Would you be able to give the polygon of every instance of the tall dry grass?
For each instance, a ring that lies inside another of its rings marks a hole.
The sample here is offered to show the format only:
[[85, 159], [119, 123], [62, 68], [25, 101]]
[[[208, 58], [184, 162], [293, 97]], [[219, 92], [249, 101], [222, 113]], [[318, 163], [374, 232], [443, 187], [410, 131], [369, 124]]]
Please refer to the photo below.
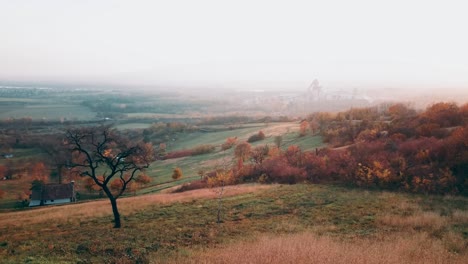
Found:
[[415, 214], [407, 216], [392, 215], [388, 214], [381, 217], [377, 220], [380, 224], [405, 229], [411, 228], [412, 229], [424, 229], [434, 231], [436, 231], [446, 227], [450, 220], [449, 217], [443, 216], [435, 212], [419, 212]]
[[[75, 204], [71, 204], [39, 208], [32, 210], [17, 212], [4, 213], [0, 214], [0, 222], [4, 226], [18, 226], [45, 223], [74, 223], [93, 218], [112, 216], [112, 212], [110, 202], [106, 199], [102, 200]], [[143, 210], [149, 206], [156, 204], [168, 204], [178, 202], [185, 202], [197, 199], [212, 199], [217, 197], [216, 191], [210, 189], [202, 189], [178, 193], [170, 193], [146, 195], [134, 197], [122, 198], [118, 200], [119, 211], [123, 215], [130, 215], [139, 211]], [[273, 185], [240, 185], [236, 186], [226, 186], [225, 197], [242, 194], [251, 193], [264, 189], [271, 188]]]
[[468, 258], [467, 253], [455, 254], [448, 251], [440, 240], [435, 240], [424, 233], [420, 233], [407, 237], [403, 234], [399, 236], [381, 237], [370, 239], [354, 239], [350, 241], [338, 241], [328, 237], [319, 237], [311, 233], [300, 233], [300, 234], [276, 236], [264, 236], [253, 242], [237, 243], [226, 247], [199, 251], [184, 257], [178, 257], [170, 262], [175, 263], [234, 263], [238, 264], [247, 263], [296, 263], [351, 264], [374, 263], [387, 264], [420, 263], [430, 264], [435, 263], [441, 264], [446, 263], [454, 264], [465, 263]]
[[387, 213], [378, 217], [376, 222], [382, 226], [396, 227], [400, 230], [407, 230], [409, 229], [431, 231], [438, 231], [445, 228], [450, 225], [468, 223], [468, 211], [456, 209], [449, 214], [441, 215], [441, 213], [436, 211], [424, 211], [416, 204], [406, 200], [398, 202], [395, 206], [400, 214]]

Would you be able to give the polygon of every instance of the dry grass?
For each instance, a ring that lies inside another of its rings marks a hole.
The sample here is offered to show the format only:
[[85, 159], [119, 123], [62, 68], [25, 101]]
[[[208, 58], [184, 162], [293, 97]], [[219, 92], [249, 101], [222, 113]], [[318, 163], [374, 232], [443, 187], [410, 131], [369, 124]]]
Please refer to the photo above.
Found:
[[437, 213], [433, 212], [420, 212], [413, 215], [408, 216], [390, 215], [385, 215], [379, 218], [378, 221], [381, 224], [389, 226], [396, 227], [404, 229], [410, 228], [415, 229], [428, 229], [434, 231], [439, 230], [443, 228], [447, 225], [449, 221], [448, 217], [441, 216]]
[[276, 136], [283, 135], [289, 132], [295, 132], [299, 130], [299, 124], [291, 123], [284, 123], [286, 124], [281, 124], [262, 128], [262, 131], [268, 136]]
[[452, 219], [457, 223], [468, 223], [468, 211], [462, 210], [455, 210], [452, 215]]
[[[76, 204], [71, 204], [59, 206], [48, 207], [19, 212], [13, 212], [0, 214], [0, 221], [3, 226], [22, 226], [30, 224], [38, 224], [47, 222], [49, 224], [53, 222], [60, 223], [66, 222], [71, 223], [79, 222], [82, 219], [87, 219], [101, 217], [111, 216], [112, 214], [110, 203], [107, 199], [103, 200]], [[155, 194], [124, 198], [118, 200], [119, 211], [123, 215], [129, 215], [143, 210], [149, 206], [155, 204], [166, 204], [191, 201], [198, 199], [211, 199], [217, 197], [216, 191], [210, 189], [201, 189], [181, 193], [167, 194]], [[264, 189], [270, 188], [274, 185], [239, 185], [237, 186], [230, 186], [226, 187], [225, 196], [231, 196], [255, 192]]]
[[144, 263], [149, 262], [196, 263], [463, 263], [468, 254], [467, 223], [468, 200], [463, 197], [450, 198], [367, 191], [337, 186], [311, 185], [298, 185], [273, 186], [249, 185], [229, 187], [223, 205], [223, 224], [216, 224], [217, 201], [213, 199], [217, 194], [212, 190], [196, 190], [184, 193], [151, 195], [119, 199], [124, 228], [117, 230], [112, 228], [110, 206], [107, 200], [0, 214], [0, 263]]
[[172, 261], [172, 263], [331, 263], [347, 263], [396, 263], [466, 263], [467, 254], [452, 254], [444, 246], [442, 241], [432, 239], [425, 233], [421, 233], [406, 238], [404, 234], [370, 239], [354, 239], [350, 241], [338, 241], [328, 237], [319, 237], [311, 233], [301, 233], [301, 234], [277, 236], [276, 237], [266, 236], [260, 238], [256, 241], [243, 243], [237, 243], [226, 247], [199, 251], [184, 257], [180, 257]]

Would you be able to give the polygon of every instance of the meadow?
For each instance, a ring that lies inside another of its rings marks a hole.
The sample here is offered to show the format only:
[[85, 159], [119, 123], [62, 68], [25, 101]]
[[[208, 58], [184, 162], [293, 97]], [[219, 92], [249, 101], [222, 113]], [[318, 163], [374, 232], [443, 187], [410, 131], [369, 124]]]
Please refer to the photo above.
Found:
[[[201, 178], [198, 174], [199, 170], [209, 171], [223, 166], [232, 165], [234, 161], [234, 149], [229, 149], [221, 152], [220, 146], [229, 137], [237, 137], [239, 142], [245, 141], [251, 135], [256, 133], [261, 130], [266, 134], [266, 139], [252, 143], [253, 146], [266, 145], [274, 146], [274, 136], [283, 136], [282, 150], [292, 145], [300, 146], [304, 150], [313, 150], [324, 146], [320, 136], [298, 137], [299, 124], [295, 122], [289, 122], [287, 123], [278, 123], [266, 124], [260, 123], [243, 125], [239, 128], [218, 130], [214, 132], [203, 132], [181, 133], [177, 135], [175, 141], [168, 143], [168, 150], [173, 151], [193, 148], [198, 145], [212, 145], [216, 146], [216, 150], [212, 153], [166, 160], [157, 161], [153, 163], [146, 173], [153, 178], [153, 182], [138, 193], [148, 193], [157, 191]], [[174, 168], [181, 168], [184, 175], [182, 179], [174, 181], [171, 177]]]
[[154, 194], [120, 199], [120, 206], [124, 220], [122, 229], [111, 229], [111, 211], [106, 200], [36, 209], [28, 211], [4, 213], [0, 215], [0, 254], [3, 263], [264, 263], [406, 263], [465, 263], [468, 256], [468, 201], [465, 197], [442, 196], [429, 196], [357, 189], [333, 185], [243, 185], [229, 187], [223, 199], [222, 223], [216, 224], [216, 213], [217, 203], [215, 190], [205, 189], [175, 194]]
[[[140, 94], [130, 95], [112, 91], [18, 90], [4, 92], [13, 96], [0, 99], [2, 127], [0, 135], [2, 153], [13, 153], [14, 157], [0, 159], [0, 165], [7, 167], [21, 167], [12, 179], [0, 180], [0, 191], [5, 191], [0, 202], [0, 263], [9, 263], [465, 263], [468, 258], [468, 198], [453, 188], [466, 168], [461, 157], [466, 157], [467, 105], [459, 108], [448, 104], [440, 104], [427, 113], [417, 113], [400, 106], [383, 114], [375, 109], [353, 109], [339, 114], [315, 113], [300, 123], [298, 119], [278, 119], [238, 116], [221, 116], [206, 118], [199, 111], [224, 107], [221, 101], [212, 106], [205, 100], [189, 105], [175, 94], [169, 93], [146, 98]], [[131, 139], [153, 143], [154, 151], [160, 150], [160, 143], [164, 143], [167, 153], [191, 150], [199, 146], [212, 146], [214, 151], [175, 158], [158, 157], [145, 172], [152, 181], [118, 200], [123, 226], [119, 229], [112, 228], [112, 211], [107, 198], [100, 199], [97, 191], [87, 191], [78, 178], [77, 185], [82, 199], [73, 204], [36, 208], [25, 208], [20, 194], [28, 193], [33, 177], [29, 168], [38, 162], [45, 162], [48, 167], [43, 174], [52, 179], [53, 159], [35, 141], [47, 136], [61, 137], [68, 126], [89, 126], [97, 124], [109, 124]], [[200, 179], [199, 170], [209, 172], [221, 167], [236, 169], [235, 147], [221, 150], [226, 139], [236, 137], [238, 145], [260, 131], [265, 134], [265, 139], [250, 143], [252, 148], [276, 145], [275, 137], [282, 136], [280, 151], [265, 154], [266, 163], [257, 163], [252, 150], [243, 166], [251, 169], [251, 175], [236, 171], [238, 178], [251, 183], [225, 187], [224, 195], [219, 199], [220, 189], [212, 188], [173, 193], [182, 184]], [[411, 175], [414, 165], [426, 170], [430, 164], [437, 174], [426, 172], [424, 181], [407, 181], [419, 188], [409, 189], [393, 186], [394, 176]], [[398, 162], [387, 162], [387, 150], [395, 151], [401, 145]], [[174, 168], [181, 168], [184, 177], [177, 180], [171, 179]], [[451, 184], [446, 192], [434, 192], [441, 183]], [[217, 223], [217, 212], [220, 200], [222, 205], [221, 223]], [[356, 184], [352, 175], [366, 179], [366, 184]], [[293, 185], [274, 184], [287, 178]], [[449, 117], [459, 118], [440, 127], [434, 125], [450, 121]], [[458, 153], [455, 159], [447, 158], [451, 152]], [[301, 124], [306, 124], [306, 134], [301, 133]], [[455, 152], [443, 151], [449, 145]], [[264, 186], [254, 181], [273, 183]], [[381, 136], [385, 130], [391, 137]], [[399, 128], [392, 130], [392, 122]]]
[[[207, 125], [196, 131], [192, 131], [173, 133], [167, 144], [168, 152], [189, 149], [201, 145], [212, 145], [216, 147], [214, 152], [200, 155], [164, 160], [158, 160], [152, 163], [145, 173], [152, 178], [152, 182], [136, 192], [138, 194], [144, 194], [153, 193], [185, 183], [200, 179], [199, 170], [209, 171], [221, 166], [226, 166], [233, 163], [234, 155], [234, 148], [221, 151], [220, 146], [228, 137], [237, 137], [239, 142], [245, 141], [250, 136], [261, 130], [266, 134], [266, 139], [252, 143], [253, 146], [264, 145], [274, 146], [274, 136], [283, 136], [282, 150], [291, 145], [298, 145], [304, 150], [311, 150], [325, 146], [320, 136], [299, 137], [299, 124], [295, 122], [277, 122], [273, 123], [256, 123], [238, 124], [233, 128], [223, 125]], [[0, 210], [9, 210], [22, 205], [18, 201], [18, 194], [29, 189], [31, 179], [27, 176], [20, 180], [0, 182], [0, 189], [6, 192], [4, 199], [0, 199]], [[0, 165], [6, 165], [10, 162], [14, 164], [25, 164], [33, 159], [38, 161], [51, 159], [39, 148], [13, 148], [14, 157], [9, 159], [0, 159]], [[148, 128], [151, 124], [149, 119], [146, 123], [134, 123], [128, 120], [111, 121], [117, 129], [124, 131]], [[82, 187], [79, 191], [83, 199], [96, 198], [97, 192], [89, 193]], [[172, 179], [173, 170], [177, 167], [182, 169], [183, 177], [177, 180]], [[55, 127], [50, 129], [56, 129], [58, 133], [64, 133], [64, 128]], [[134, 195], [135, 193], [128, 193], [128, 195]]]

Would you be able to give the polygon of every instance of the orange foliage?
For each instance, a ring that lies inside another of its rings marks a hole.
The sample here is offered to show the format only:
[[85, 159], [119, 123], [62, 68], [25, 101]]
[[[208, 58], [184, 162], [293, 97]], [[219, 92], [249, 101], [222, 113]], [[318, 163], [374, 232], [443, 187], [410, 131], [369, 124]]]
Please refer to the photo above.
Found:
[[309, 124], [308, 122], [304, 120], [304, 122], [303, 120], [300, 124], [299, 135], [301, 136], [305, 136], [307, 132], [308, 126], [309, 128]]
[[243, 143], [238, 144], [235, 149], [234, 152], [235, 157], [237, 158], [239, 163], [239, 167], [243, 167], [242, 166], [243, 161], [247, 160], [248, 156], [249, 157], [251, 149], [251, 145], [250, 144], [246, 142], [241, 142]]
[[112, 181], [110, 185], [110, 189], [115, 192], [119, 192], [123, 187], [123, 182], [119, 179], [115, 179], [117, 180]]
[[149, 176], [145, 174], [140, 174], [139, 176], [135, 178], [135, 181], [140, 184], [144, 185], [150, 183], [152, 180], [153, 179]]
[[8, 168], [6, 166], [2, 165], [0, 165], [0, 180], [1, 180], [8, 175], [5, 174], [7, 174]]
[[207, 185], [212, 188], [215, 187], [220, 187], [234, 184], [235, 180], [235, 176], [234, 178], [233, 173], [230, 169], [229, 171], [217, 171], [213, 177], [208, 177], [207, 180]]
[[[419, 113], [402, 104], [390, 106], [387, 111], [381, 111], [377, 108], [353, 109], [333, 116], [325, 113], [314, 114], [309, 117], [310, 123], [315, 122], [319, 125], [324, 141], [337, 145], [350, 144], [346, 148], [336, 149], [322, 149], [318, 152], [304, 152], [297, 146], [291, 146], [283, 153], [277, 148], [269, 147], [267, 152], [264, 147], [257, 147], [251, 150], [247, 142], [238, 145], [234, 153], [239, 162], [234, 175], [245, 181], [277, 182], [292, 183], [307, 180], [311, 182], [341, 182], [366, 187], [378, 187], [387, 189], [439, 194], [454, 193], [468, 194], [468, 180], [466, 176], [468, 172], [468, 103], [459, 108], [454, 103], [440, 103], [429, 106], [425, 112]], [[251, 164], [242, 164], [250, 156]], [[305, 122], [300, 124], [305, 129]]]
[[87, 190], [91, 192], [92, 191], [99, 191], [101, 189], [95, 182], [92, 178], [88, 177], [86, 177], [84, 181], [84, 186]]
[[459, 114], [459, 110], [458, 106], [454, 103], [437, 103], [428, 107], [422, 117], [427, 118], [430, 122], [435, 123], [443, 127], [448, 127], [460, 125], [462, 120]]
[[225, 142], [225, 143], [222, 144], [221, 147], [222, 150], [226, 150], [232, 148], [237, 142], [237, 137], [228, 137]]
[[267, 146], [256, 146], [250, 153], [250, 154], [252, 161], [256, 164], [261, 164], [267, 156], [269, 152], [269, 147]]
[[31, 168], [30, 173], [33, 179], [38, 180], [45, 182], [49, 181], [48, 180], [48, 171], [44, 163], [42, 162], [38, 162]]
[[173, 171], [172, 177], [174, 180], [178, 180], [178, 179], [182, 178], [183, 174], [181, 168], [176, 167]]
[[269, 146], [268, 149], [268, 156], [270, 157], [274, 157], [279, 156], [281, 152], [279, 148], [276, 146]]
[[284, 156], [288, 162], [290, 164], [294, 166], [301, 166], [302, 164], [302, 158], [303, 156], [301, 150], [298, 146], [294, 145], [290, 145], [284, 153]]

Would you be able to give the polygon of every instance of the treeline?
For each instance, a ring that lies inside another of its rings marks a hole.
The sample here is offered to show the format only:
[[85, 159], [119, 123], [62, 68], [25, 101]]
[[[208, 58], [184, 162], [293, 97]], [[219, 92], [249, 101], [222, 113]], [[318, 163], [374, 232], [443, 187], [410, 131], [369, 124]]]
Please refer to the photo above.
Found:
[[[297, 146], [291, 146], [283, 151], [276, 146], [258, 146], [253, 148], [246, 142], [237, 144], [234, 151], [237, 163], [233, 168], [228, 168], [232, 177], [230, 183], [256, 181], [261, 182], [296, 183], [301, 182], [320, 183], [335, 182], [364, 187], [398, 190], [419, 193], [448, 194], [459, 194], [468, 195], [468, 103], [460, 107], [452, 103], [438, 103], [428, 107], [425, 111], [418, 112], [403, 104], [399, 104], [385, 107], [354, 109], [336, 114], [322, 113], [313, 114], [301, 123], [301, 135], [305, 124], [309, 124], [311, 134], [320, 133], [331, 146], [345, 146], [337, 148], [332, 147], [313, 151], [303, 151]], [[212, 178], [220, 173], [210, 173]]]
[[126, 113], [157, 113], [172, 114], [183, 113], [187, 111], [198, 111], [205, 107], [204, 102], [192, 102], [188, 103], [183, 101], [167, 98], [155, 101], [154, 99], [150, 101], [146, 98], [117, 96], [105, 96], [105, 98], [97, 99], [89, 99], [82, 101], [82, 105], [87, 107], [101, 115], [112, 115]]
[[261, 116], [263, 117], [249, 116], [227, 115], [225, 116], [217, 116], [201, 118], [196, 124], [200, 126], [207, 125], [231, 125], [234, 129], [236, 125], [240, 124], [255, 123], [259, 123], [282, 122], [290, 122], [296, 119], [286, 116]]

